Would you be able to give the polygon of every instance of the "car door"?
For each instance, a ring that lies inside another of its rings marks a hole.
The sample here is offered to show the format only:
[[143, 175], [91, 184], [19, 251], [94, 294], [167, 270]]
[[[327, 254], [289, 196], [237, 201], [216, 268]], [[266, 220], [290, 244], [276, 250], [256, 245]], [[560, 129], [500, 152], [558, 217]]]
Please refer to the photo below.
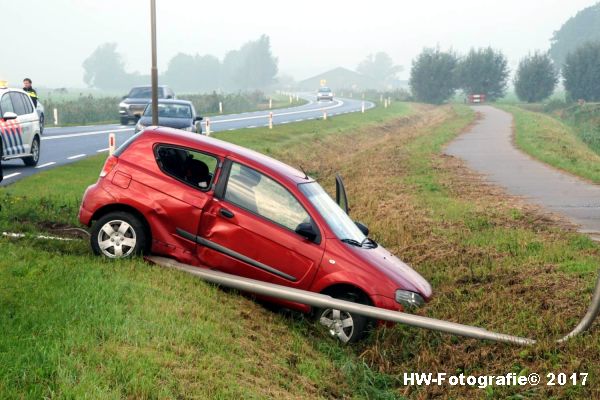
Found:
[[16, 120], [20, 138], [19, 138], [22, 150], [22, 154], [29, 154], [31, 150], [31, 145], [35, 132], [36, 128], [39, 129], [37, 112], [34, 110], [32, 102], [28, 95], [18, 92], [10, 92], [11, 98], [15, 112], [18, 116]]
[[[20, 154], [22, 150], [19, 145], [19, 139], [17, 122], [14, 120], [8, 120], [0, 119], [0, 133], [2, 137], [2, 148], [3, 156], [10, 157]], [[15, 113], [10, 94], [10, 92], [6, 92], [0, 99], [0, 116], [3, 116], [7, 112]]]
[[324, 252], [324, 246], [319, 237], [313, 241], [308, 240], [295, 232], [295, 228], [302, 223], [312, 223], [318, 233], [318, 228], [306, 210], [294, 195], [282, 185], [267, 175], [238, 162], [226, 160], [216, 191], [215, 196], [207, 206], [203, 215], [197, 238], [197, 253], [200, 260], [214, 268], [233, 274], [290, 286], [307, 288], [313, 280]]

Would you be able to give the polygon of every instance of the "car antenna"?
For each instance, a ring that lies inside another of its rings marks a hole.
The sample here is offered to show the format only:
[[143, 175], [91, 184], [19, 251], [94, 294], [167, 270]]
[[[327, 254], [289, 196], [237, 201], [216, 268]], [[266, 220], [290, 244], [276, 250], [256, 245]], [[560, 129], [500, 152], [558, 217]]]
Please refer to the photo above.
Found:
[[305, 175], [304, 178], [305, 179], [307, 180], [310, 179], [302, 165], [299, 165], [299, 166], [301, 170], [304, 174]]

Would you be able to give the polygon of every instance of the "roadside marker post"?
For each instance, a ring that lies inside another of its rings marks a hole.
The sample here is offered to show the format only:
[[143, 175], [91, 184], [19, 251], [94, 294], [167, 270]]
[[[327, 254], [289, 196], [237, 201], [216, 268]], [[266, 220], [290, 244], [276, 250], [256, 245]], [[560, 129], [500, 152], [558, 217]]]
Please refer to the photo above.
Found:
[[291, 104], [293, 102], [293, 98], [291, 94], [289, 96], [289, 103]]
[[363, 99], [361, 107], [361, 112], [364, 113], [365, 111], [365, 102]]
[[323, 113], [323, 120], [327, 120], [327, 111], [324, 110]]
[[383, 94], [380, 94], [380, 102], [383, 102]]
[[116, 140], [115, 133], [109, 133], [109, 155], [113, 155], [116, 149]]
[[391, 97], [388, 97], [388, 106], [392, 105], [391, 104]]
[[219, 113], [222, 114], [223, 112], [223, 106], [222, 102], [219, 102]]
[[209, 136], [210, 136], [211, 132], [210, 127], [210, 119], [208, 118], [206, 118], [206, 135]]
[[384, 108], [387, 108], [388, 106], [388, 100], [386, 99], [384, 99]]
[[269, 129], [272, 129], [273, 127], [273, 112], [270, 112], [269, 115]]
[[272, 109], [272, 99], [270, 96], [269, 101], [269, 109]]
[[295, 99], [297, 103], [299, 100], [299, 96], [297, 93], [295, 97], [297, 97]]
[[55, 108], [53, 109], [54, 125], [58, 125], [58, 112], [57, 108]]

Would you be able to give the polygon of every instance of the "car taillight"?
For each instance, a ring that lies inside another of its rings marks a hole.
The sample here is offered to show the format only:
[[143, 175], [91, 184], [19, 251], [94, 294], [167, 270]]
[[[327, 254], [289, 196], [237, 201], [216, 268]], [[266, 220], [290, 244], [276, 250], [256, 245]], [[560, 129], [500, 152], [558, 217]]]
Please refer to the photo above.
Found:
[[100, 173], [100, 177], [104, 177], [109, 174], [112, 170], [117, 164], [118, 162], [118, 158], [114, 156], [109, 156], [109, 157], [106, 161]]

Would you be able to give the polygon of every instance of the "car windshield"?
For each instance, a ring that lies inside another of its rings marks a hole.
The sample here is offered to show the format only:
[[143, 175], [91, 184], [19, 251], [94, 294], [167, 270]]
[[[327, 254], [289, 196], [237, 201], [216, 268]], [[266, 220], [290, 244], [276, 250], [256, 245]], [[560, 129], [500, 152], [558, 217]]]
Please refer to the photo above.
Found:
[[[139, 87], [135, 88], [132, 88], [130, 92], [127, 97], [130, 98], [143, 98], [148, 99], [152, 97], [152, 91], [151, 87]], [[159, 98], [163, 98], [163, 92], [162, 88], [158, 88], [158, 96]]]
[[311, 203], [325, 220], [336, 236], [341, 240], [348, 240], [362, 244], [366, 237], [351, 219], [325, 191], [317, 182], [299, 184], [300, 191], [308, 198]]
[[[186, 104], [160, 104], [159, 102], [158, 108], [159, 114], [158, 112], [159, 117], [170, 118], [181, 118], [192, 119], [192, 114], [191, 107]], [[146, 108], [144, 112], [144, 116], [152, 116], [152, 108], [150, 103]]]
[[320, 87], [319, 92], [330, 92], [331, 90], [329, 88], [325, 87], [321, 88]]

